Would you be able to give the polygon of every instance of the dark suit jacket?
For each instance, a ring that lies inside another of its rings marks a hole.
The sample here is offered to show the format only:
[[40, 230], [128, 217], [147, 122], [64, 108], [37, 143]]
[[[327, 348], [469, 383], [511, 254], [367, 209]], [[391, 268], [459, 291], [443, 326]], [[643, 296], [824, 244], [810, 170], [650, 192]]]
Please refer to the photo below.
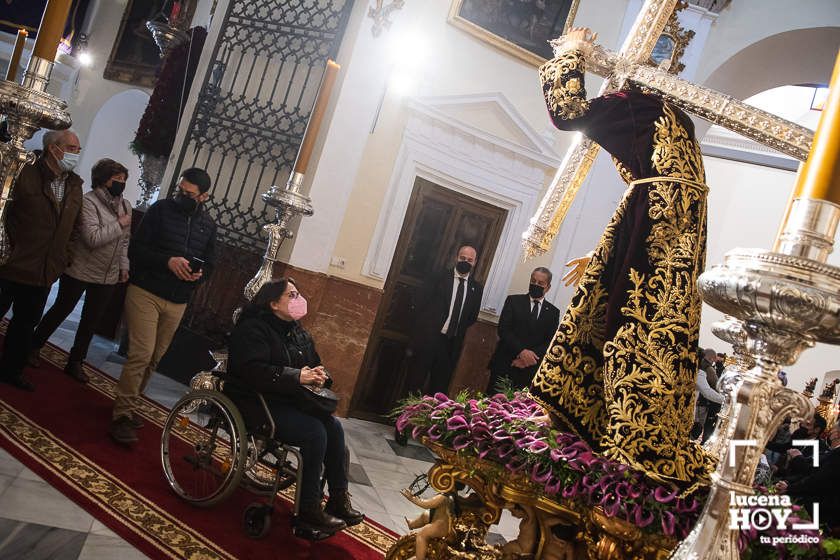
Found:
[[[451, 268], [426, 281], [415, 304], [416, 318], [416, 325], [410, 341], [410, 347], [416, 354], [426, 352], [433, 347], [434, 338], [439, 335], [449, 313], [453, 291], [453, 269]], [[483, 285], [474, 280], [471, 273], [465, 287], [464, 300], [460, 320], [455, 338], [457, 343], [462, 342], [466, 331], [477, 319], [483, 293]]]
[[814, 502], [820, 503], [820, 523], [828, 523], [829, 527], [840, 527], [840, 485], [836, 484], [837, 474], [840, 470], [840, 447], [828, 451], [820, 456], [820, 466], [807, 475], [797, 480], [790, 482], [786, 493], [799, 502], [813, 515], [812, 506]]
[[544, 298], [536, 325], [531, 323], [530, 317], [532, 305], [528, 294], [509, 295], [504, 304], [498, 326], [499, 341], [489, 364], [490, 370], [495, 373], [506, 373], [515, 369], [520, 372], [528, 371], [532, 376], [536, 371], [537, 365], [521, 370], [511, 367], [511, 363], [523, 349], [531, 349], [542, 359], [558, 327], [560, 316], [559, 309]]

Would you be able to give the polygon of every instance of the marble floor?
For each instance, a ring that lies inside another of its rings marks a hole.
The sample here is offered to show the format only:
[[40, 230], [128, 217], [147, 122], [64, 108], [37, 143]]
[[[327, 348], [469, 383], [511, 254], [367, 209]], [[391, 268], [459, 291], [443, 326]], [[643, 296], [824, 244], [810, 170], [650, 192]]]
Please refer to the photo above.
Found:
[[[145, 556], [0, 448], [0, 560], [24, 559], [29, 560], [94, 560], [119, 558], [123, 560], [141, 559]], [[400, 534], [406, 533], [404, 517], [414, 518], [421, 511], [409, 502], [398, 492], [410, 484], [418, 474], [425, 473], [435, 459], [427, 449], [412, 442], [404, 448], [393, 442], [393, 427], [355, 419], [342, 419], [350, 452], [350, 490], [354, 506], [365, 512], [369, 518]], [[115, 378], [121, 371], [122, 358], [116, 354], [114, 342], [96, 336], [88, 354], [88, 362]], [[168, 408], [187, 390], [185, 386], [162, 375], [154, 374], [146, 393], [148, 397]], [[77, 325], [82, 302], [54, 334], [49, 341], [69, 351]], [[519, 522], [506, 512], [487, 539], [491, 542], [502, 542], [515, 538]], [[56, 296], [54, 287], [50, 302]]]

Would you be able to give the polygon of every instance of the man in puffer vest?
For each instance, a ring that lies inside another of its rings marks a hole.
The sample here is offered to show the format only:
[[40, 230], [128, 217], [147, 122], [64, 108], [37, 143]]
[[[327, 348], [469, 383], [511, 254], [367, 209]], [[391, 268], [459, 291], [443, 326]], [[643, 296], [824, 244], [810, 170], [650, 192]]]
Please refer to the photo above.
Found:
[[168, 348], [182, 318], [189, 298], [196, 286], [210, 275], [213, 266], [216, 226], [202, 206], [209, 197], [211, 179], [204, 169], [190, 168], [181, 174], [174, 198], [159, 200], [148, 209], [129, 245], [130, 281], [125, 300], [125, 316], [128, 328], [128, 356], [118, 383], [109, 434], [118, 443], [127, 445], [137, 441], [136, 431], [143, 423], [133, 414], [137, 403], [159, 361]]

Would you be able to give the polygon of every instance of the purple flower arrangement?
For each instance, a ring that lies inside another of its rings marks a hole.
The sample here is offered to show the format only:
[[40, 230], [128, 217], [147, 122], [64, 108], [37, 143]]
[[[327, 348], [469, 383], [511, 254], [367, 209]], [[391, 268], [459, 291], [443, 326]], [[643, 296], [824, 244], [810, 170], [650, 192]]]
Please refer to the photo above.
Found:
[[703, 505], [700, 495], [685, 498], [679, 497], [677, 490], [651, 481], [642, 474], [621, 463], [599, 456], [580, 438], [539, 423], [535, 419], [543, 414], [541, 407], [524, 393], [516, 393], [510, 399], [503, 392], [491, 397], [452, 400], [442, 393], [407, 401], [400, 411], [396, 426], [401, 432], [410, 429], [412, 438], [428, 437], [432, 441], [457, 451], [502, 464], [510, 473], [521, 475], [540, 486], [547, 496], [557, 496], [582, 507], [600, 507], [607, 516], [620, 518], [644, 530], [680, 539], [686, 536], [696, 521]]
[[[466, 393], [453, 400], [441, 393], [407, 399], [395, 413], [397, 430], [404, 433], [408, 431], [415, 440], [424, 437], [464, 455], [498, 463], [513, 475], [519, 475], [540, 487], [546, 495], [558, 497], [582, 509], [598, 507], [609, 517], [622, 519], [646, 532], [668, 536], [680, 540], [686, 537], [698, 519], [708, 493], [704, 488], [687, 497], [681, 497], [678, 490], [653, 481], [624, 464], [600, 456], [577, 436], [554, 429], [538, 421], [545, 411], [524, 392], [507, 392], [488, 397], [471, 398]], [[827, 558], [819, 546], [801, 547], [786, 545], [771, 546], [760, 543], [759, 536], [783, 536], [803, 533], [780, 530], [761, 533], [744, 530], [738, 538], [743, 558], [763, 559], [768, 552], [778, 558]], [[797, 522], [808, 514], [795, 506], [796, 511], [789, 522]], [[758, 488], [758, 492], [767, 493], [766, 489]]]

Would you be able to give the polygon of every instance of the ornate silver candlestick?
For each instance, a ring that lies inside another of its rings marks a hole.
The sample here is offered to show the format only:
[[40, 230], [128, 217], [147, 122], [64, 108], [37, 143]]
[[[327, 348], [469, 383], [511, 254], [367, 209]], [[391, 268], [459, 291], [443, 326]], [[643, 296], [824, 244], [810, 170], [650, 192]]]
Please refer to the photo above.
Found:
[[840, 207], [828, 201], [802, 198], [795, 201], [775, 252], [755, 249], [735, 249], [727, 254], [723, 263], [700, 276], [699, 285], [705, 302], [734, 318], [742, 325], [744, 354], [754, 359], [757, 366], [744, 372], [732, 395], [738, 409], [733, 411], [725, 445], [721, 443], [722, 455], [705, 508], [697, 526], [675, 551], [671, 558], [685, 559], [732, 560], [739, 558], [738, 541], [739, 531], [730, 527], [731, 496], [753, 494], [753, 477], [764, 447], [786, 417], [804, 418], [813, 414], [813, 406], [807, 397], [782, 386], [777, 374], [782, 366], [795, 363], [801, 352], [819, 342], [840, 345], [840, 268], [824, 264], [832, 247], [840, 215]]
[[262, 264], [255, 275], [244, 288], [244, 295], [250, 301], [263, 285], [272, 279], [274, 265], [279, 259], [279, 252], [282, 242], [286, 239], [293, 237], [293, 232], [288, 228], [291, 221], [296, 215], [312, 216], [314, 212], [310, 198], [300, 193], [304, 177], [303, 173], [293, 172], [285, 187], [281, 189], [275, 185], [261, 196], [264, 202], [275, 209], [276, 222], [262, 226], [268, 237], [267, 245]]
[[39, 128], [62, 130], [70, 127], [71, 120], [64, 101], [46, 93], [53, 65], [52, 62], [36, 56], [31, 56], [21, 85], [5, 80], [0, 80], [0, 114], [4, 114], [8, 133], [12, 137], [7, 143], [0, 143], [0, 264], [5, 264], [11, 253], [11, 247], [5, 228], [5, 214], [7, 202], [12, 199], [12, 191], [14, 183], [24, 165], [33, 162], [35, 158], [34, 154], [26, 150], [23, 145]]

